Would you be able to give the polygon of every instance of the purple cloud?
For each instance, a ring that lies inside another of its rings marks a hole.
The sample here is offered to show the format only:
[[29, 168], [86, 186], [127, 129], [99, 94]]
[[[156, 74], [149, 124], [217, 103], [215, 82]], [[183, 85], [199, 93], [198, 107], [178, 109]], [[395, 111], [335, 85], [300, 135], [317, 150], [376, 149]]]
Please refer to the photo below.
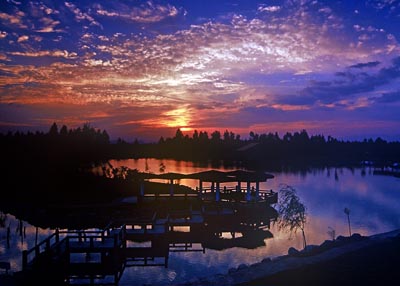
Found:
[[[296, 95], [284, 96], [277, 101], [280, 103], [299, 105], [312, 105], [318, 102], [325, 104], [331, 104], [343, 99], [345, 99], [357, 94], [366, 93], [373, 91], [378, 87], [388, 84], [399, 78], [400, 78], [400, 57], [392, 59], [392, 64], [388, 67], [380, 69], [376, 74], [371, 74], [364, 72], [356, 73], [350, 70], [341, 72], [335, 74], [336, 78], [329, 81], [311, 81], [308, 86], [304, 88]], [[357, 64], [358, 68], [365, 66], [369, 66], [376, 65], [374, 61], [374, 64]]]
[[371, 61], [373, 62], [362, 63], [354, 64], [356, 65], [352, 65], [348, 68], [356, 68], [360, 69], [365, 68], [372, 68], [377, 66], [381, 63], [378, 61]]

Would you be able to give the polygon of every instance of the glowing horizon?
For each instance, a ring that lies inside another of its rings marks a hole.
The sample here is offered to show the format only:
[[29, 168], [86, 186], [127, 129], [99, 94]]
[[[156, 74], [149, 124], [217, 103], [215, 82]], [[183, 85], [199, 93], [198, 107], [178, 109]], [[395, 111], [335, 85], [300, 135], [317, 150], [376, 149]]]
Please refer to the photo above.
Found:
[[400, 140], [400, 30], [400, 5], [398, 1], [379, 0], [338, 2], [332, 1], [273, 1], [272, 5], [261, 1], [159, 1], [57, 1], [21, 2], [9, 0], [4, 2], [0, 9], [0, 131], [17, 130], [47, 130], [53, 122], [73, 128], [89, 121], [95, 128], [106, 129], [113, 138], [140, 139], [150, 141], [173, 136], [178, 128], [190, 134], [194, 131], [232, 131], [244, 137], [251, 131], [259, 133], [277, 132], [281, 134], [306, 129], [309, 133], [352, 139], [381, 137], [390, 140]]

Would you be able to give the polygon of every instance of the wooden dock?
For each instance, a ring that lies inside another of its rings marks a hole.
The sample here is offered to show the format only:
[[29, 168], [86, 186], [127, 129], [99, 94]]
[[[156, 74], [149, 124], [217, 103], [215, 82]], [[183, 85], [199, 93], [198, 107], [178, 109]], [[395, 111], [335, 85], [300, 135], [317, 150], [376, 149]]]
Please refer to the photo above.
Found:
[[[117, 205], [111, 204], [113, 213], [120, 213], [105, 229], [56, 231], [51, 235], [31, 249], [23, 251], [23, 272], [28, 285], [36, 280], [39, 285], [44, 277], [56, 282], [72, 285], [91, 284], [108, 284], [117, 285], [126, 267], [168, 266], [169, 252], [205, 251], [206, 247], [217, 249], [223, 249], [231, 247], [256, 247], [264, 244], [264, 239], [272, 235], [268, 232], [270, 221], [277, 218], [277, 212], [270, 206], [278, 201], [277, 192], [260, 190], [260, 182], [274, 177], [263, 173], [240, 171], [223, 172], [211, 170], [204, 172], [189, 174], [142, 174], [137, 179], [141, 180], [140, 195], [121, 202]], [[144, 179], [169, 179], [169, 193], [149, 193], [144, 190]], [[199, 186], [191, 192], [178, 193], [174, 191], [174, 179], [198, 179]], [[222, 233], [232, 233], [232, 240], [222, 239]], [[235, 186], [229, 188], [222, 183], [237, 182]], [[241, 233], [242, 237], [236, 237], [236, 233]], [[127, 212], [119, 212], [118, 207]], [[242, 182], [247, 186], [242, 188]], [[136, 213], [131, 212], [136, 207]], [[123, 214], [130, 214], [127, 218]]]
[[[33, 275], [44, 275], [48, 277], [50, 269], [52, 278], [68, 285], [83, 284], [90, 285], [101, 284], [106, 280], [117, 286], [126, 267], [149, 266], [168, 266], [169, 252], [205, 251], [205, 245], [210, 244], [210, 238], [217, 237], [218, 233], [227, 232], [247, 232], [251, 230], [260, 230], [266, 227], [256, 221], [252, 224], [247, 224], [246, 217], [242, 218], [244, 211], [227, 202], [220, 202], [213, 204], [206, 205], [198, 211], [190, 209], [173, 211], [167, 214], [160, 215], [155, 212], [150, 217], [131, 220], [114, 221], [102, 230], [73, 230], [63, 231], [58, 229], [51, 235], [31, 249], [23, 251], [23, 271], [29, 278]], [[270, 217], [263, 217], [265, 224], [275, 217], [273, 212]], [[247, 242], [242, 239], [242, 244]], [[236, 243], [232, 241], [232, 247]], [[260, 204], [265, 208], [265, 204]]]

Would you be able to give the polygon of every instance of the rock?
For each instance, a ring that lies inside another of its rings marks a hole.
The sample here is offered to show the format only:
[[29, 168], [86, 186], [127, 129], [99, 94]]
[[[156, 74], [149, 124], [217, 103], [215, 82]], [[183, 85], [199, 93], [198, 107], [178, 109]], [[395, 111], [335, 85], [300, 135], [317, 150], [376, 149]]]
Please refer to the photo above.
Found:
[[353, 241], [357, 241], [362, 240], [363, 237], [358, 233], [354, 233], [351, 237], [352, 242]]
[[206, 277], [201, 277], [200, 276], [199, 281], [201, 284], [205, 284], [210, 280]]
[[301, 251], [302, 253], [311, 254], [316, 251], [319, 247], [318, 245], [308, 245]]
[[214, 278], [217, 279], [215, 280], [220, 279], [225, 277], [224, 274], [219, 273], [215, 275], [214, 274]]
[[282, 260], [284, 260], [288, 257], [290, 257], [290, 255], [282, 255], [284, 256], [279, 256], [274, 258], [272, 261], [274, 262], [278, 262]]
[[244, 264], [240, 264], [237, 269], [238, 270], [240, 270], [248, 268], [248, 265]]
[[194, 277], [196, 278], [193, 278], [188, 281], [188, 285], [196, 284], [200, 282], [198, 278]]
[[236, 268], [230, 268], [228, 271], [229, 274], [232, 274], [238, 271], [237, 270]]
[[228, 283], [225, 283], [226, 281], [225, 275], [221, 274], [217, 274], [213, 276], [211, 280], [210, 280], [208, 285], [225, 285]]
[[294, 247], [290, 247], [288, 250], [288, 255], [293, 256], [295, 256], [299, 254], [301, 252], [299, 251], [295, 248]]
[[325, 240], [320, 246], [321, 250], [327, 250], [335, 246], [335, 241], [329, 240]]
[[272, 259], [269, 257], [265, 258], [260, 262], [264, 263], [268, 263], [272, 262]]

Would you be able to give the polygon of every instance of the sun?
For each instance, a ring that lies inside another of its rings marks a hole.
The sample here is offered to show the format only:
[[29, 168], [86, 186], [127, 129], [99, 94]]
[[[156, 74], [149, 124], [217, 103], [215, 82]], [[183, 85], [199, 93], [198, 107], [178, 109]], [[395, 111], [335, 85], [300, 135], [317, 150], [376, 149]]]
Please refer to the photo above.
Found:
[[193, 130], [193, 128], [189, 127], [182, 127], [179, 129], [183, 132], [188, 132]]
[[163, 114], [166, 117], [163, 123], [165, 126], [178, 128], [183, 132], [187, 131], [191, 131], [192, 129], [193, 128], [189, 127], [190, 121], [190, 112], [186, 106], [182, 107], [168, 111]]

